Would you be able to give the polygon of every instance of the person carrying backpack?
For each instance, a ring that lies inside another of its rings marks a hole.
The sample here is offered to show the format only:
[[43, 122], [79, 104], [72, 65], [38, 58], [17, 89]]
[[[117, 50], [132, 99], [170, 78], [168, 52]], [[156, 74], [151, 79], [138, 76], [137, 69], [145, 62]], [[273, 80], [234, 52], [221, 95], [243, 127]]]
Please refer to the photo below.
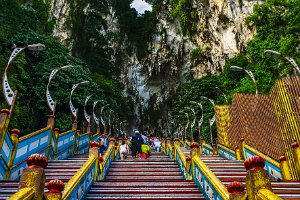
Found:
[[133, 159], [137, 158], [141, 159], [140, 157], [142, 152], [141, 147], [141, 146], [143, 143], [143, 139], [140, 134], [139, 131], [135, 131], [135, 135], [133, 136], [131, 141], [132, 147], [132, 157]]

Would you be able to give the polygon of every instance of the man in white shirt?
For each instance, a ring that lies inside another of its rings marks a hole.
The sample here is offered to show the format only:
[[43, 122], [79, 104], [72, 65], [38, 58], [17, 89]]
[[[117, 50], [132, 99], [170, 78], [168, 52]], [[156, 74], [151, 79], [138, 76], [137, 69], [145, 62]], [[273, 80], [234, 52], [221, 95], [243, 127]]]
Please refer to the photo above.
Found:
[[160, 152], [161, 145], [161, 141], [157, 138], [155, 139], [154, 140], [154, 146], [156, 150], [156, 152]]

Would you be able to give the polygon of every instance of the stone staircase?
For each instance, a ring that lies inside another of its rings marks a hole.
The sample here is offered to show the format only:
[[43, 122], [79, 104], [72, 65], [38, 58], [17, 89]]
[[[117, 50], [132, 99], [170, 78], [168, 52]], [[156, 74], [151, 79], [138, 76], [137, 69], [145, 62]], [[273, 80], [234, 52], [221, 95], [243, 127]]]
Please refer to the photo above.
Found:
[[[223, 158], [218, 155], [202, 155], [200, 156], [203, 161], [211, 170], [221, 181], [224, 185], [228, 185], [234, 181], [241, 182], [245, 186], [246, 176], [246, 170], [244, 166], [242, 161], [231, 160], [227, 160]], [[279, 196], [284, 199], [295, 200], [300, 200], [300, 181], [284, 181], [278, 182], [274, 180], [271, 182], [272, 186], [273, 192]], [[187, 156], [190, 156], [190, 151], [182, 148], [183, 153]]]
[[[73, 157], [63, 160], [53, 160], [48, 162], [48, 166], [45, 170], [46, 179], [46, 183], [47, 183], [51, 180], [56, 179], [58, 179], [62, 181], [66, 184], [71, 178], [81, 167], [88, 158], [88, 154], [84, 154], [80, 155], [76, 155]], [[19, 181], [0, 181], [0, 200], [3, 200], [8, 198], [13, 194], [17, 192], [19, 184]], [[47, 188], [45, 186], [45, 192], [47, 192]]]
[[177, 200], [184, 199], [204, 199], [204, 198], [195, 184], [191, 181], [187, 181], [183, 179], [178, 166], [175, 161], [171, 160], [165, 155], [161, 153], [153, 153], [149, 159], [145, 160], [134, 160], [130, 159], [122, 161], [113, 161], [108, 174], [104, 181], [94, 183], [86, 198], [87, 200], [98, 199], [104, 199], [108, 200], [117, 199], [121, 200], [124, 199], [173, 199]]

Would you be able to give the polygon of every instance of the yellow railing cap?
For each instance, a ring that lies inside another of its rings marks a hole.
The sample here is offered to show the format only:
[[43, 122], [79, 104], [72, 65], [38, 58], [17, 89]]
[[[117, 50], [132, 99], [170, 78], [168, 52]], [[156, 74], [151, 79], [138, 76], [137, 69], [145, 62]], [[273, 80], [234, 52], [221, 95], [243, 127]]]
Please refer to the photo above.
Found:
[[9, 196], [8, 200], [28, 200], [26, 199], [30, 200], [33, 199], [33, 198], [35, 194], [35, 192], [33, 188], [25, 188], [21, 189], [14, 194], [10, 197]]
[[201, 171], [205, 176], [206, 178], [212, 185], [218, 193], [223, 199], [229, 199], [229, 195], [230, 195], [226, 188], [226, 187], [216, 176], [206, 165], [201, 159], [199, 156], [194, 156], [193, 159], [194, 163], [199, 167]]
[[31, 133], [27, 135], [23, 136], [19, 138], [19, 142], [27, 139], [34, 136], [39, 134], [43, 132], [45, 132], [52, 129], [50, 128], [52, 127], [46, 127], [44, 128], [39, 130]]
[[259, 193], [257, 194], [260, 199], [263, 200], [282, 200], [282, 198], [281, 198], [275, 194], [270, 190], [266, 189], [261, 189], [257, 192]]
[[92, 154], [89, 158], [83, 165], [74, 175], [67, 183], [63, 192], [62, 193], [62, 199], [68, 200], [69, 199], [69, 195], [71, 195], [72, 191], [76, 188], [77, 184], [81, 182], [80, 181], [84, 176], [90, 168], [93, 165], [97, 158], [93, 155]]

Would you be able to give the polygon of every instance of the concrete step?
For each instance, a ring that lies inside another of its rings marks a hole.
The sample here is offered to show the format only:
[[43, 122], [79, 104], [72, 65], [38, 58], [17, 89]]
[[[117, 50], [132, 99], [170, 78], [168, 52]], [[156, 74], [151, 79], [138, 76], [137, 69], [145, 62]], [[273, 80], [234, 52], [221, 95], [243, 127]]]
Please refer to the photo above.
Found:
[[164, 182], [163, 184], [160, 182], [147, 181], [141, 182], [116, 182], [112, 180], [105, 180], [102, 182], [98, 182], [94, 183], [93, 187], [108, 188], [114, 187], [115, 188], [139, 188], [149, 188], [147, 187], [156, 188], [197, 188], [197, 187], [194, 182], [182, 180], [175, 182]]
[[142, 194], [101, 194], [101, 196], [100, 196], [97, 194], [88, 194], [85, 199], [87, 200], [92, 199], [104, 199], [108, 200], [117, 199], [159, 199], [172, 199], [176, 200], [185, 199], [190, 199], [205, 200], [205, 199], [202, 194], [159, 194], [153, 194], [146, 193]]
[[151, 180], [156, 181], [160, 180], [161, 181], [167, 181], [182, 180], [182, 176], [181, 175], [173, 176], [151, 176], [147, 177], [137, 176], [113, 176], [107, 175], [106, 178], [108, 180], [121, 180], [136, 181], [140, 180], [142, 181], [146, 181]]
[[144, 164], [151, 165], [170, 165], [175, 164], [176, 166], [176, 162], [174, 161], [148, 161], [142, 160], [138, 161], [124, 160], [125, 161], [117, 160], [119, 161], [115, 161], [114, 160], [113, 165], [146, 165]]
[[199, 189], [195, 188], [195, 189], [186, 188], [188, 189], [180, 189], [176, 188], [170, 189], [156, 189], [158, 188], [150, 189], [146, 188], [136, 189], [127, 189], [129, 188], [124, 189], [120, 189], [112, 188], [110, 189], [106, 188], [105, 190], [97, 189], [92, 188], [89, 192], [89, 194], [95, 194], [95, 193], [99, 195], [106, 194], [122, 194], [120, 195], [127, 194], [132, 194], [130, 195], [141, 194], [163, 194], [167, 195], [168, 194], [199, 194]]
[[181, 176], [181, 172], [180, 171], [174, 172], [167, 172], [163, 171], [155, 172], [139, 171], [131, 172], [113, 172], [109, 171], [108, 175], [111, 176], [152, 176], [154, 175], [159, 176], [157, 175], [162, 176]]
[[[111, 168], [110, 167], [109, 172], [140, 172], [138, 171], [147, 172], [151, 172], [156, 173], [157, 171], [157, 169], [156, 168], [152, 168], [148, 167], [149, 168]], [[166, 172], [179, 172], [181, 171], [177, 168], [164, 168], [163, 171]]]
[[112, 168], [153, 168], [151, 169], [156, 168], [161, 168], [159, 169], [169, 168], [177, 168], [178, 170], [178, 165], [173, 164], [175, 165], [146, 165], [148, 164], [142, 165], [118, 165], [120, 166], [112, 164], [111, 167]]

